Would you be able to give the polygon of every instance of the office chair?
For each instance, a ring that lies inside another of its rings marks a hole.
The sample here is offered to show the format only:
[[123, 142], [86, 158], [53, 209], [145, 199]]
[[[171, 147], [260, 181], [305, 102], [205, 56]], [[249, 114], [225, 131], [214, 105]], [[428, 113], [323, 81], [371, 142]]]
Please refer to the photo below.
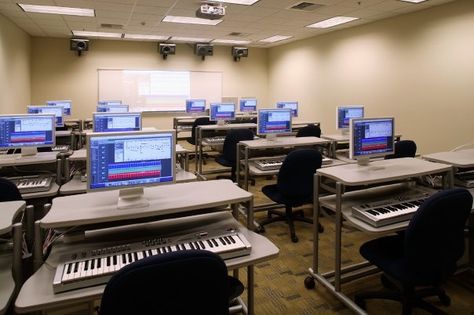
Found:
[[[456, 262], [464, 253], [464, 228], [471, 211], [473, 199], [468, 190], [457, 188], [438, 192], [424, 201], [412, 218], [404, 234], [387, 236], [366, 242], [360, 248], [361, 255], [383, 271], [382, 283], [391, 290], [386, 291], [362, 293], [355, 296], [355, 301], [359, 306], [365, 307], [365, 299], [387, 299], [401, 301], [402, 305], [402, 314], [410, 314], [413, 307], [420, 307], [434, 314], [445, 314], [439, 309], [421, 299], [430, 296], [438, 296], [442, 304], [448, 306], [450, 302], [450, 298], [440, 286], [456, 269]], [[418, 291], [414, 289], [418, 287], [424, 287]]]
[[187, 250], [157, 255], [142, 259], [123, 268], [109, 280], [105, 288], [99, 311], [99, 315], [127, 315], [131, 314], [150, 315], [154, 314], [167, 315], [200, 314], [207, 314], [216, 315], [229, 314], [229, 302], [236, 298], [242, 293], [244, 288], [241, 282], [237, 279], [227, 275], [227, 268], [223, 260], [216, 254], [202, 250]]
[[[320, 168], [322, 163], [322, 157], [320, 153], [313, 149], [301, 149], [290, 152], [286, 157], [279, 171], [276, 184], [269, 185], [262, 187], [262, 192], [269, 198], [276, 203], [285, 205], [285, 213], [280, 212], [273, 210], [268, 210], [268, 218], [260, 223], [262, 227], [267, 224], [278, 221], [287, 221], [290, 230], [291, 240], [294, 242], [299, 242], [295, 232], [294, 221], [301, 221], [313, 224], [313, 220], [304, 217], [301, 211], [298, 216], [293, 212], [292, 208], [308, 203], [312, 203], [313, 195], [313, 176], [318, 168]], [[321, 233], [324, 229], [320, 224], [318, 228]], [[278, 217], [271, 217], [274, 213]]]
[[20, 192], [16, 185], [8, 179], [0, 177], [0, 202], [9, 201], [14, 201], [23, 200]]
[[[206, 125], [211, 125], [216, 123], [214, 122], [209, 120], [209, 117], [197, 117], [193, 123], [191, 131], [191, 137], [187, 138], [186, 141], [191, 144], [195, 146], [196, 144], [196, 128], [197, 126]], [[209, 156], [207, 154], [203, 154], [203, 158], [206, 158]], [[192, 156], [194, 155], [190, 155], [190, 158], [194, 157]], [[205, 163], [205, 159], [203, 160]]]
[[[253, 140], [254, 136], [253, 132], [249, 129], [230, 129], [225, 138], [223, 146], [223, 152], [221, 156], [216, 157], [216, 162], [222, 166], [231, 167], [231, 175], [230, 179], [235, 182], [236, 178], [236, 158], [237, 146], [238, 142], [242, 141]], [[221, 176], [217, 178], [222, 178]]]
[[394, 149], [395, 153], [393, 155], [389, 155], [385, 156], [385, 159], [401, 158], [406, 157], [415, 157], [416, 153], [417, 147], [415, 142], [411, 140], [402, 140], [395, 143], [395, 147]]
[[321, 130], [319, 126], [312, 124], [310, 124], [302, 128], [297, 131], [296, 137], [305, 137], [312, 136], [317, 137], [319, 138], [321, 134]]

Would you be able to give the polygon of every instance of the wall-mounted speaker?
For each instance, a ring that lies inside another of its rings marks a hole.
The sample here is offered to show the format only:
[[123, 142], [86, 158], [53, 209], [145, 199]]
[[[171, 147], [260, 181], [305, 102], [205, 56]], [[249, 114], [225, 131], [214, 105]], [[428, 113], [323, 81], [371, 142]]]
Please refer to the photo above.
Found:
[[241, 57], [248, 57], [248, 48], [244, 47], [239, 47], [234, 46], [231, 50], [232, 56], [234, 57], [234, 61], [239, 61]]
[[202, 56], [202, 60], [206, 59], [205, 58], [205, 56], [212, 56], [213, 54], [213, 46], [214, 45], [205, 43], [206, 44], [201, 43], [197, 43], [196, 45], [195, 43], [195, 54], [199, 56]]
[[168, 55], [174, 55], [176, 52], [176, 44], [166, 43], [159, 43], [158, 46], [158, 50], [161, 55], [163, 55], [163, 59], [166, 59]]
[[78, 56], [82, 56], [81, 55], [83, 51], [88, 51], [89, 49], [89, 40], [87, 39], [72, 38], [71, 40], [70, 38], [70, 50], [75, 51], [77, 51]]

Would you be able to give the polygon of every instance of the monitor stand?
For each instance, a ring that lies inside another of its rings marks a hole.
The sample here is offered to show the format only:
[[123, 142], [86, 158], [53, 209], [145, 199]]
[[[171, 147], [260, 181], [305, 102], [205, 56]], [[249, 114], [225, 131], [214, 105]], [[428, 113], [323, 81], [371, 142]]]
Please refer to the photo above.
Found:
[[267, 134], [266, 136], [266, 140], [269, 141], [275, 141], [277, 140], [277, 136], [274, 132], [273, 134]]
[[21, 150], [21, 155], [22, 157], [29, 156], [35, 156], [37, 153], [38, 152], [36, 147], [22, 147]]
[[119, 210], [123, 210], [137, 208], [143, 208], [149, 206], [149, 200], [144, 197], [144, 187], [137, 187], [135, 188], [128, 188], [119, 190], [119, 197], [117, 207]]
[[349, 134], [349, 129], [347, 128], [342, 128], [344, 129], [340, 129], [342, 137], [343, 136], [348, 136]]
[[376, 171], [385, 169], [384, 167], [380, 166], [376, 166], [370, 165], [370, 158], [368, 157], [357, 157], [357, 163], [359, 167], [366, 167], [366, 170], [371, 171]]
[[224, 126], [225, 124], [225, 120], [217, 120], [217, 125], [220, 126]]

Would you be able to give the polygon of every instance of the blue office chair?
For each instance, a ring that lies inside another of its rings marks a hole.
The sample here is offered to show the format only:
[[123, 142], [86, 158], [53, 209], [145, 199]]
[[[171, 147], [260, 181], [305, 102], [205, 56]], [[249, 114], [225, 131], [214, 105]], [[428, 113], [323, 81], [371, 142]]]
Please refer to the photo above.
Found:
[[236, 181], [236, 160], [237, 144], [241, 141], [253, 140], [254, 136], [253, 132], [249, 129], [230, 129], [225, 138], [223, 146], [223, 153], [216, 158], [216, 162], [223, 166], [231, 167], [231, 180]]
[[417, 147], [415, 142], [411, 140], [402, 140], [397, 142], [396, 142], [394, 146], [394, 154], [385, 156], [385, 159], [390, 159], [408, 157], [415, 157], [417, 149]]
[[[268, 218], [259, 223], [262, 227], [273, 222], [280, 221], [287, 221], [290, 230], [291, 240], [294, 242], [299, 242], [295, 232], [294, 221], [301, 221], [313, 224], [313, 219], [305, 218], [301, 211], [298, 216], [293, 212], [292, 208], [308, 203], [312, 203], [313, 197], [313, 177], [317, 169], [321, 167], [322, 161], [322, 157], [320, 153], [313, 149], [301, 149], [290, 152], [286, 157], [279, 171], [276, 184], [264, 186], [261, 191], [269, 198], [276, 203], [285, 205], [285, 213], [272, 210], [268, 210]], [[319, 224], [318, 228], [322, 233], [323, 229]], [[271, 217], [274, 213], [277, 217]]]
[[20, 192], [15, 184], [9, 180], [5, 178], [0, 178], [0, 202], [8, 201], [12, 201], [23, 200]]
[[237, 297], [243, 292], [244, 288], [240, 281], [227, 275], [227, 269], [223, 260], [216, 254], [202, 250], [188, 250], [157, 255], [142, 259], [123, 268], [109, 280], [105, 288], [99, 311], [99, 315], [128, 315], [132, 314], [149, 315], [211, 314], [220, 315], [229, 313], [229, 302]]
[[312, 124], [310, 124], [302, 128], [297, 131], [296, 137], [306, 137], [310, 136], [319, 137], [321, 136], [321, 130], [319, 126]]
[[[472, 195], [466, 189], [456, 188], [438, 192], [424, 201], [412, 218], [404, 234], [387, 236], [366, 242], [360, 248], [361, 255], [383, 271], [382, 283], [391, 290], [386, 291], [362, 293], [355, 296], [355, 301], [359, 306], [365, 307], [365, 299], [386, 299], [402, 301], [402, 314], [410, 314], [413, 307], [420, 307], [434, 314], [445, 313], [421, 299], [430, 296], [438, 296], [442, 304], [446, 306], [450, 304], [450, 299], [441, 287], [442, 283], [456, 270], [456, 263], [463, 254], [464, 250], [464, 227], [472, 209], [473, 201]], [[415, 289], [421, 287], [420, 291]]]

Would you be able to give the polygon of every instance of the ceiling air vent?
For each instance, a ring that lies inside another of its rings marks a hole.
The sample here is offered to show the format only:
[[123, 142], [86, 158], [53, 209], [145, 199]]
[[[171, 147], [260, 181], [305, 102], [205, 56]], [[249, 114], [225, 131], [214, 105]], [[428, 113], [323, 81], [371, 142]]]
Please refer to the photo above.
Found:
[[123, 25], [116, 24], [102, 23], [101, 26], [101, 28], [116, 29], [122, 29], [123, 27]]
[[315, 10], [319, 8], [324, 6], [324, 5], [312, 3], [311, 2], [301, 1], [303, 2], [298, 2], [287, 8], [291, 10], [305, 11], [310, 12]]

